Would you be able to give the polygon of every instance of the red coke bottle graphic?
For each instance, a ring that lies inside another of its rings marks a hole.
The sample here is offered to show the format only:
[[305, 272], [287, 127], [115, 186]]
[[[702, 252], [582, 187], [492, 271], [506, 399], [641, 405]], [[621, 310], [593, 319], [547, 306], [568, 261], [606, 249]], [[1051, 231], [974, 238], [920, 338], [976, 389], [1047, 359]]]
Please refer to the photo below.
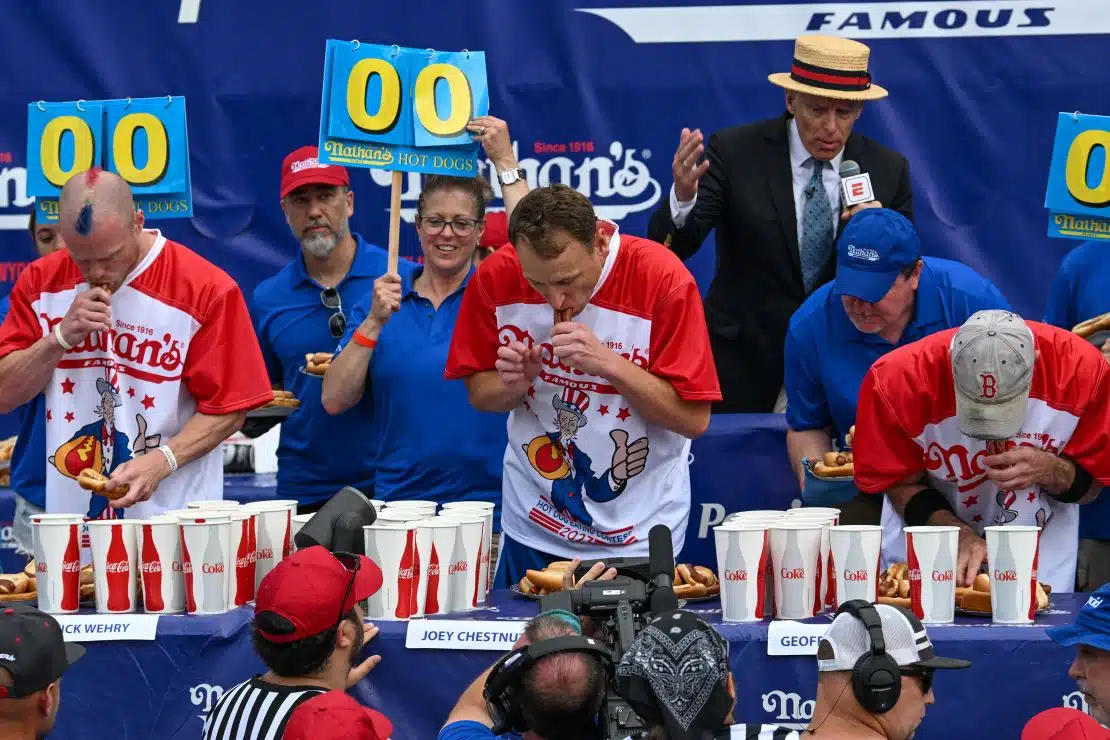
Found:
[[242, 606], [254, 598], [255, 568], [255, 562], [253, 549], [252, 522], [251, 518], [247, 517], [241, 521], [241, 533], [235, 563], [235, 580], [236, 586], [234, 606]]
[[111, 537], [106, 560], [106, 575], [108, 594], [106, 607], [109, 612], [125, 612], [131, 610], [131, 596], [129, 587], [130, 577], [130, 569], [128, 555], [123, 538], [123, 531], [122, 526], [111, 526]]
[[409, 616], [411, 617], [419, 612], [419, 602], [418, 595], [419, 585], [422, 579], [421, 563], [420, 558], [420, 550], [417, 539], [417, 533], [415, 529], [411, 531], [409, 536], [413, 555], [412, 558], [412, 575], [409, 600], [410, 598]]
[[185, 587], [186, 609], [188, 613], [195, 613], [197, 610], [193, 580], [193, 566], [184, 533], [184, 526], [180, 526], [182, 549], [183, 567]]
[[399, 619], [408, 619], [412, 611], [414, 597], [413, 592], [413, 563], [415, 547], [416, 530], [409, 530], [407, 534], [406, 543], [401, 559], [398, 573], [397, 592], [397, 604], [394, 615]]
[[162, 580], [162, 562], [153, 537], [152, 525], [143, 525], [143, 546], [141, 556], [142, 581], [144, 605], [146, 610], [152, 612], [159, 612], [165, 609], [163, 597]]
[[63, 556], [61, 577], [62, 587], [61, 610], [66, 611], [76, 611], [79, 607], [80, 566], [80, 542], [79, 525], [73, 523], [69, 528], [69, 535], [66, 549]]
[[478, 552], [477, 550], [474, 566], [475, 570], [474, 581], [474, 590], [472, 598], [472, 607], [477, 608], [479, 605], [479, 592], [481, 577], [481, 567], [483, 559], [484, 535], [484, 528], [485, 524], [483, 519], [482, 528], [482, 533], [478, 540]]
[[285, 522], [285, 531], [282, 548], [283, 558], [289, 557], [292, 545], [292, 530], [291, 526], [292, 510], [288, 510], [286, 513]]
[[433, 540], [428, 567], [427, 592], [425, 607], [425, 614], [436, 614], [440, 612], [438, 598], [440, 572], [440, 564], [437, 550]]

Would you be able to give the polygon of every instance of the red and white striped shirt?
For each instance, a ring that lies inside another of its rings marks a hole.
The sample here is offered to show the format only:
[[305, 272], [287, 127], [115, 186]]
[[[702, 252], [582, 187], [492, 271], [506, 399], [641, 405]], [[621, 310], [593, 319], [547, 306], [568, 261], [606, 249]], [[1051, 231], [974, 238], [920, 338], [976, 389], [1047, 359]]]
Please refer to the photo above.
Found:
[[[1006, 524], [1042, 526], [1039, 563], [1040, 579], [1063, 593], [1074, 590], [1079, 506], [1059, 503], [1036, 486], [1018, 491], [1002, 491], [987, 476], [981, 460], [988, 455], [987, 442], [965, 436], [959, 430], [949, 346], [957, 330], [952, 328], [898, 349], [877, 360], [866, 375], [861, 388], [853, 446], [856, 486], [865, 493], [879, 493], [916, 476], [927, 475], [929, 485], [945, 494], [960, 517], [982, 535], [984, 527]], [[1097, 349], [1074, 334], [1042, 323], [1029, 321], [1037, 352], [1025, 420], [1018, 435], [1005, 443], [1008, 448], [1022, 445], [1069, 456], [1104, 485], [1110, 484], [1110, 367]], [[905, 562], [904, 522], [886, 498], [883, 511], [883, 563]]]

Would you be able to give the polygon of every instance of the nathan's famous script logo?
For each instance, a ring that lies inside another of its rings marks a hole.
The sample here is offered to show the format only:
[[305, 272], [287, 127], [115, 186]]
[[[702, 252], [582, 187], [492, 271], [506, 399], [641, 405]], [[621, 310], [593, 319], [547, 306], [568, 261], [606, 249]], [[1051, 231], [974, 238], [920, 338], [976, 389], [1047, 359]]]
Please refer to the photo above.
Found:
[[[546, 371], [557, 371], [562, 377], [557, 383], [610, 394], [616, 394], [616, 389], [609, 385], [585, 382], [579, 386], [572, 381], [568, 382], [564, 376], [582, 376], [587, 374], [562, 362], [556, 356], [553, 345], [549, 342], [540, 343], [541, 351], [541, 364]], [[499, 344], [506, 346], [513, 342], [520, 342], [530, 349], [536, 344], [529, 331], [511, 324], [499, 326], [498, 335]], [[645, 370], [648, 368], [649, 357], [648, 350], [633, 346], [624, 347], [622, 342], [621, 351], [614, 349], [620, 356]]]
[[[613, 141], [605, 148], [589, 140], [561, 143], [533, 142], [532, 150], [537, 156], [517, 159], [531, 188], [560, 183], [570, 186], [591, 200], [599, 217], [618, 221], [631, 214], [650, 210], [661, 200], [663, 190], [658, 180], [654, 178], [645, 162], [651, 158], [651, 151], [628, 147], [620, 141]], [[414, 219], [418, 200], [423, 188], [419, 173], [406, 173], [402, 194], [401, 217], [411, 223]], [[479, 173], [492, 183], [497, 199], [501, 197], [500, 185], [488, 160], [479, 160]], [[371, 169], [370, 174], [374, 182], [383, 187], [391, 186], [391, 172]], [[513, 150], [519, 154], [519, 142], [513, 141]], [[491, 211], [504, 210], [494, 206]]]
[[[176, 379], [183, 366], [186, 347], [182, 341], [175, 338], [169, 333], [156, 333], [148, 327], [130, 324], [117, 319], [111, 332], [96, 331], [89, 333], [83, 341], [67, 351], [67, 355], [87, 353], [110, 353], [116, 362], [141, 366], [135, 369], [125, 368], [123, 372], [140, 375], [154, 376], [154, 380]], [[48, 332], [62, 321], [61, 317], [53, 317], [41, 312], [40, 317], [46, 322]], [[82, 360], [71, 360], [67, 358], [60, 363], [60, 367], [70, 367], [85, 366]], [[150, 369], [153, 373], [141, 370], [142, 366]]]
[[[940, 472], [947, 481], [959, 483], [959, 492], [971, 491], [987, 480], [983, 458], [996, 454], [988, 447], [973, 454], [963, 444], [954, 444], [947, 448], [935, 440], [929, 444], [925, 451], [925, 467], [930, 472]], [[1028, 446], [1056, 453], [1059, 451], [1057, 441], [1048, 434], [1033, 434], [1028, 437], [1033, 441], [1016, 443], [1009, 439], [1005, 444], [1006, 451], [1018, 446]]]
[[192, 704], [201, 708], [201, 714], [198, 715], [203, 722], [206, 718], [208, 713], [212, 711], [225, 693], [225, 689], [222, 686], [203, 683], [189, 688], [189, 696]]

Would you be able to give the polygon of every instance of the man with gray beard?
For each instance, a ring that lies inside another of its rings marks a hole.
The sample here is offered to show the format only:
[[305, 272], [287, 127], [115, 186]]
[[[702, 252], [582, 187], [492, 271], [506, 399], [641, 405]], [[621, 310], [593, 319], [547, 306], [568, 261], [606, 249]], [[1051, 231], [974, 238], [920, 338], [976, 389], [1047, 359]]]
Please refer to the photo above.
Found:
[[1077, 682], [1078, 690], [1084, 695], [1090, 715], [1104, 727], [1110, 727], [1110, 584], [1104, 584], [1091, 594], [1076, 616], [1072, 625], [1048, 628], [1045, 633], [1060, 646], [1078, 648], [1067, 674]]
[[[258, 284], [251, 301], [252, 317], [273, 387], [291, 391], [301, 403], [282, 430], [278, 451], [277, 498], [298, 500], [300, 513], [312, 513], [345, 485], [373, 494], [373, 460], [377, 447], [370, 404], [366, 398], [341, 415], [329, 416], [321, 405], [322, 378], [302, 372], [308, 354], [333, 351], [346, 330], [347, 311], [373, 290], [374, 281], [387, 271], [387, 252], [350, 231], [349, 220], [354, 212], [354, 196], [345, 167], [319, 163], [317, 146], [304, 146], [289, 154], [283, 161], [280, 193], [282, 209], [292, 232], [301, 245], [300, 253], [274, 276]], [[255, 437], [269, 426], [253, 422], [244, 432]], [[413, 263], [401, 259], [398, 270], [404, 278], [413, 270]]]

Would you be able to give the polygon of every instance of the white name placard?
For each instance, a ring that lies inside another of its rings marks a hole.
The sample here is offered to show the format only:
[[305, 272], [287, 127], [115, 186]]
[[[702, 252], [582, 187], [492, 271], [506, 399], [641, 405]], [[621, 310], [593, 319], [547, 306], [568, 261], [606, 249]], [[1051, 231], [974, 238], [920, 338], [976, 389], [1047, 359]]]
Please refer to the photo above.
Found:
[[510, 650], [527, 624], [526, 620], [483, 621], [463, 620], [413, 620], [408, 623], [406, 638], [406, 648], [413, 649], [469, 650], [484, 650], [502, 652]]
[[776, 621], [770, 623], [768, 631], [768, 642], [767, 655], [774, 656], [816, 655], [819, 640], [829, 628], [829, 624], [807, 624], [799, 622], [786, 620]]
[[155, 641], [159, 615], [143, 614], [74, 614], [72, 615], [54, 615], [62, 628], [65, 642], [76, 642], [120, 641], [124, 640]]

